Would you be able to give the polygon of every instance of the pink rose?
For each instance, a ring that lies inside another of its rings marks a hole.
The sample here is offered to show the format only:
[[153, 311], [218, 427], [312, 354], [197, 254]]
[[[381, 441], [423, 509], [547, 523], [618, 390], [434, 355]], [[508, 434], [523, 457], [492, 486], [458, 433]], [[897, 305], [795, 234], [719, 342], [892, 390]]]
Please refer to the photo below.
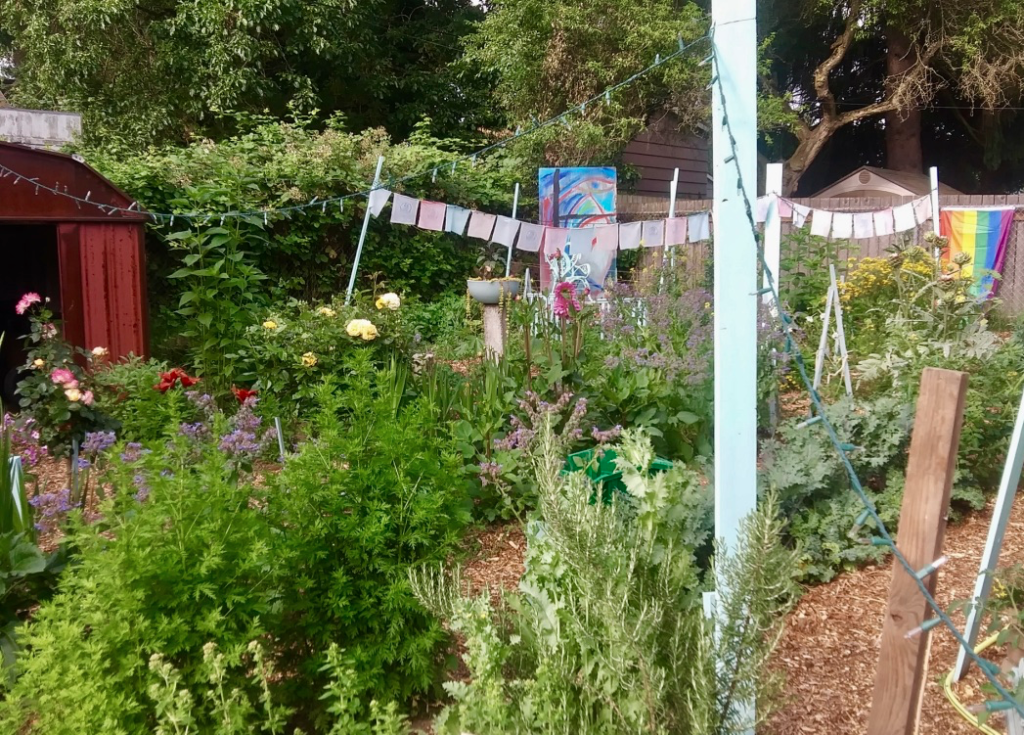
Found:
[[88, 406], [92, 405], [94, 398], [93, 392], [88, 390], [83, 393], [82, 399], [82, 403]]
[[38, 293], [32, 292], [28, 292], [22, 296], [16, 306], [16, 310], [17, 314], [22, 315], [34, 304], [42, 301], [41, 297]]
[[61, 385], [74, 383], [77, 388], [77, 383], [73, 373], [68, 368], [57, 368], [52, 371], [50, 375], [51, 380], [54, 384]]

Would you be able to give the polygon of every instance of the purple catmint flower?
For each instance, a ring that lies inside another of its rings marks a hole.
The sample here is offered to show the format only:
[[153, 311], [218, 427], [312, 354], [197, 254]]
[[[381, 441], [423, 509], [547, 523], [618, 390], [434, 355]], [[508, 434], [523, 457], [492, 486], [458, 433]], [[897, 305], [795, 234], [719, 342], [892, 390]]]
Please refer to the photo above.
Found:
[[217, 407], [214, 398], [210, 395], [205, 393], [201, 393], [197, 390], [190, 390], [185, 393], [186, 397], [197, 407], [198, 407], [207, 418], [211, 418], [217, 411]]
[[135, 442], [130, 442], [125, 445], [124, 451], [120, 454], [120, 458], [123, 463], [129, 464], [139, 461], [145, 455], [151, 453], [152, 450], [144, 449], [141, 443]]
[[36, 510], [37, 520], [35, 525], [37, 530], [44, 532], [52, 530], [58, 526], [62, 518], [75, 507], [79, 507], [81, 503], [71, 503], [71, 489], [65, 488], [56, 492], [38, 494], [29, 500], [29, 504]]
[[202, 422], [197, 422], [193, 423], [182, 423], [179, 427], [179, 434], [194, 440], [199, 440], [206, 436], [209, 432], [208, 427]]
[[617, 425], [607, 430], [601, 432], [596, 425], [591, 428], [591, 437], [597, 442], [603, 444], [613, 441], [621, 435], [622, 429], [622, 425]]
[[491, 461], [480, 462], [479, 469], [479, 475], [482, 486], [486, 486], [490, 484], [498, 484], [502, 470], [502, 465]]
[[133, 496], [137, 502], [144, 502], [148, 497], [150, 493], [150, 488], [144, 475], [140, 473], [134, 476], [133, 483], [136, 487], [136, 491]]
[[79, 470], [83, 470], [87, 469], [91, 466], [91, 462], [89, 460], [82, 457], [79, 457], [77, 461], [77, 467]]
[[92, 457], [95, 457], [112, 447], [116, 442], [116, 436], [114, 431], [97, 431], [87, 433], [81, 446], [82, 454]]

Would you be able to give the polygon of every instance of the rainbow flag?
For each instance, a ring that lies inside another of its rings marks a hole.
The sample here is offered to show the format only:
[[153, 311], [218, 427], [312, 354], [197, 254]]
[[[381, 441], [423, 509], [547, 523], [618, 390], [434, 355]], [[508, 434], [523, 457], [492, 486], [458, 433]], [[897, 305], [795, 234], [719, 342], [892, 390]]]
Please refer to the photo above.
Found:
[[1009, 208], [943, 209], [940, 216], [940, 233], [949, 239], [949, 246], [944, 256], [945, 261], [950, 261], [959, 253], [964, 252], [971, 256], [971, 261], [964, 269], [964, 274], [969, 276], [976, 269], [982, 270], [972, 289], [972, 293], [979, 298], [988, 298], [997, 291], [998, 282], [990, 273], [1002, 273], [1008, 242], [1014, 216], [1014, 207]]

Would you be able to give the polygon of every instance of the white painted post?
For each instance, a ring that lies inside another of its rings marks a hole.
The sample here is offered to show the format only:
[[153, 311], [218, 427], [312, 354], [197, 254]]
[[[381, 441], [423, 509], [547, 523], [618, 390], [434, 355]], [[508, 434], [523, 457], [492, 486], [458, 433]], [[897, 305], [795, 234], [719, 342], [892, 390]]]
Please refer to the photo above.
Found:
[[[356, 280], [358, 269], [371, 215], [370, 206], [370, 198], [368, 194], [366, 205], [366, 210], [363, 223], [358, 242], [357, 249], [349, 282], [346, 294], [345, 304], [348, 305], [351, 300]], [[378, 188], [382, 168], [384, 160], [384, 156], [379, 156], [375, 174], [371, 191]]]
[[852, 396], [852, 386], [846, 342], [841, 301], [836, 276], [836, 272], [834, 264], [830, 264], [830, 275], [832, 296], [836, 312], [837, 330], [842, 367], [843, 374], [847, 396]]
[[824, 364], [824, 360], [827, 350], [828, 333], [831, 319], [831, 313], [834, 299], [836, 295], [831, 283], [827, 293], [825, 313], [822, 317], [822, 330], [816, 355], [814, 376], [812, 386], [816, 392], [820, 386]]
[[[982, 622], [984, 607], [992, 588], [992, 574], [997, 566], [1006, 528], [1008, 524], [1016, 491], [1024, 464], [1024, 394], [1022, 397], [1012, 435], [989, 530], [972, 599], [972, 605], [968, 612], [963, 637], [971, 647], [975, 646]], [[967, 651], [961, 647], [954, 670], [954, 680], [959, 680], [966, 672], [970, 663]]]
[[[780, 280], [781, 238], [781, 208], [779, 198], [782, 194], [784, 165], [780, 163], [767, 164], [766, 171], [766, 194], [769, 198], [769, 204], [764, 233], [764, 252], [765, 262], [773, 277], [777, 289], [781, 289]], [[762, 302], [769, 305], [773, 299], [772, 293], [764, 293]], [[769, 288], [768, 275], [766, 272], [763, 276], [763, 289]]]
[[[720, 553], [729, 553], [737, 548], [742, 522], [756, 510], [757, 412], [756, 384], [757, 350], [757, 244], [747, 213], [755, 208], [757, 173], [756, 0], [712, 0], [713, 79], [712, 84], [713, 119], [714, 245], [714, 413], [715, 535], [720, 542]], [[742, 729], [753, 733], [754, 701], [738, 703], [737, 713], [750, 720]], [[726, 609], [730, 591], [720, 578], [716, 584], [719, 611]], [[746, 192], [746, 200], [740, 189], [741, 180]]]
[[[513, 220], [516, 219], [520, 187], [518, 181], [515, 185], [514, 194], [514, 198], [511, 216]], [[513, 251], [514, 243], [510, 243], [508, 247], [506, 266], [506, 277], [510, 276], [510, 270]]]
[[[678, 187], [679, 167], [674, 169], [673, 177], [670, 186], [670, 197], [668, 215], [670, 219], [675, 217], [676, 205]], [[675, 260], [675, 249], [673, 244], [668, 246], [670, 257], [670, 265], [674, 271], [676, 263]]]

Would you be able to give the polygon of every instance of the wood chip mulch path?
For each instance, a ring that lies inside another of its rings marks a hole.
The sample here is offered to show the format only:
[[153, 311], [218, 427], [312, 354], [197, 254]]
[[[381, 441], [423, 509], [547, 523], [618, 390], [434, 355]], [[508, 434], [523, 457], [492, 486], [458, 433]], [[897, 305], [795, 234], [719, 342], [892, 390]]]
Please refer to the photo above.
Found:
[[[775, 664], [785, 673], [788, 704], [761, 730], [768, 735], [803, 735], [807, 733], [828, 733], [832, 735], [864, 735], [871, 705], [875, 671], [879, 663], [881, 630], [886, 608], [891, 574], [891, 563], [844, 574], [828, 584], [809, 589], [788, 621]], [[937, 600], [942, 606], [971, 597], [992, 514], [992, 506], [948, 528], [943, 549], [950, 561], [939, 570]], [[944, 696], [941, 682], [955, 663], [958, 647], [951, 634], [940, 626], [931, 633], [931, 649], [919, 732], [923, 735], [965, 735], [979, 732], [958, 716]], [[1001, 564], [1024, 562], [1024, 503], [1016, 503], [1001, 553]], [[956, 690], [961, 701], [968, 705], [985, 700], [978, 688], [984, 679], [974, 666]], [[989, 724], [996, 729], [1002, 727], [1002, 719], [993, 716]], [[999, 663], [999, 656], [986, 651], [985, 656]], [[952, 618], [962, 628], [962, 614]]]

